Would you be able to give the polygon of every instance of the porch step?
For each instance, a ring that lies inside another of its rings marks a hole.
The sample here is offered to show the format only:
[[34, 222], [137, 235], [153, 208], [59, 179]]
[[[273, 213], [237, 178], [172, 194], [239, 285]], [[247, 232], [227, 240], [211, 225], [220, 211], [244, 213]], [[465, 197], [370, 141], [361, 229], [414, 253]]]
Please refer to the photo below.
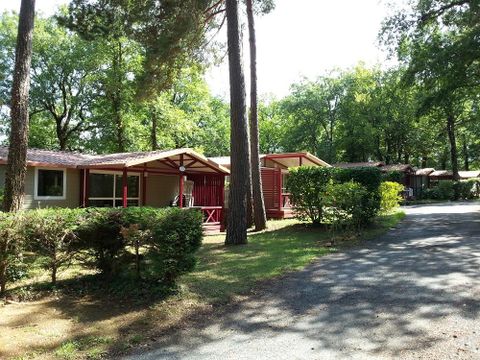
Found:
[[221, 231], [221, 223], [219, 222], [215, 222], [213, 223], [207, 223], [203, 224], [203, 231], [205, 235], [219, 234]]
[[295, 213], [293, 209], [291, 208], [284, 208], [280, 210], [278, 209], [268, 209], [266, 210], [267, 218], [272, 219], [286, 219], [295, 217]]

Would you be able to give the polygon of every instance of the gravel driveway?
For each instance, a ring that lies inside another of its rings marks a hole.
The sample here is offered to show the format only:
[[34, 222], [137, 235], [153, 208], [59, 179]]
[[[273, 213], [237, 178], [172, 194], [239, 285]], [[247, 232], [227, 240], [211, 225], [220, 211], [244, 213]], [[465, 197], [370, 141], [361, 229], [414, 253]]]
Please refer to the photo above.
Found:
[[157, 344], [156, 349], [128, 359], [381, 359], [480, 359], [480, 202], [407, 207], [407, 217], [398, 227], [377, 240], [371, 241], [365, 246], [322, 258], [303, 271], [295, 273], [266, 287], [262, 292], [240, 303], [228, 313], [215, 316], [206, 323], [164, 338]]

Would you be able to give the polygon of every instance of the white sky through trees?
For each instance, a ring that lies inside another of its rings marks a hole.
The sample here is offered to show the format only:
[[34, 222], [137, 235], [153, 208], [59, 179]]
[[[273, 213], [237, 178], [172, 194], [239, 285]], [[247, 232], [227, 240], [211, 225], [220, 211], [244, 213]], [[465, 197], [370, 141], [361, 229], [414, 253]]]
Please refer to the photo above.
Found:
[[[381, 0], [276, 0], [276, 8], [272, 13], [257, 19], [257, 30], [259, 94], [271, 94], [277, 97], [286, 96], [291, 84], [298, 81], [303, 77], [314, 78], [334, 68], [349, 68], [363, 60], [368, 66], [384, 62], [385, 57], [377, 46], [377, 36], [382, 20], [387, 14], [385, 2]], [[228, 98], [228, 75], [227, 62], [225, 57], [223, 65], [210, 69], [207, 80], [214, 94]], [[67, 0], [37, 0], [37, 9], [46, 14], [52, 14], [58, 5], [67, 3]], [[0, 12], [7, 9], [19, 11], [21, 0], [0, 0]], [[244, 26], [244, 43], [246, 76], [248, 81], [248, 34]]]

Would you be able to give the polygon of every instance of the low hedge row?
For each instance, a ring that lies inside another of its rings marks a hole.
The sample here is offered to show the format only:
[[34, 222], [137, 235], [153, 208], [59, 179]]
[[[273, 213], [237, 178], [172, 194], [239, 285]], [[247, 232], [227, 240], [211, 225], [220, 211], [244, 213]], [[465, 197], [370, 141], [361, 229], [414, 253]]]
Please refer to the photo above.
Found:
[[135, 271], [138, 276], [170, 286], [174, 284], [177, 277], [184, 272], [192, 270], [195, 264], [195, 252], [200, 247], [202, 239], [202, 214], [197, 210], [138, 208], [112, 208], [62, 209], [58, 208], [22, 211], [17, 213], [0, 213], [0, 277], [1, 291], [5, 291], [9, 273], [8, 268], [25, 251], [32, 252], [45, 269], [50, 271], [52, 283], [55, 284], [58, 270], [67, 267], [75, 260], [87, 268], [96, 269], [108, 279], [115, 275]]
[[287, 186], [298, 217], [304, 220], [309, 220], [316, 224], [339, 222], [349, 223], [359, 227], [370, 223], [380, 210], [381, 200], [380, 185], [382, 181], [382, 176], [379, 168], [361, 167], [344, 169], [340, 168], [300, 167], [291, 170], [287, 182]]
[[443, 180], [439, 181], [437, 185], [423, 191], [421, 195], [421, 199], [442, 200], [465, 200], [477, 198], [479, 197], [480, 183], [477, 179], [473, 179], [471, 180], [453, 181], [447, 180]]

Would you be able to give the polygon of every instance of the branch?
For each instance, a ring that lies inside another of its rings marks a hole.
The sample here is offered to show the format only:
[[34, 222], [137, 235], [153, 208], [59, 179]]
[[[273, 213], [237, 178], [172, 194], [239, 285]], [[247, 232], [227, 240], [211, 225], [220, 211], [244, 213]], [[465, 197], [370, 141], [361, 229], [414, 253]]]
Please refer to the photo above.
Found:
[[435, 10], [428, 12], [421, 17], [420, 22], [423, 23], [435, 17], [437, 17], [441, 15], [452, 8], [457, 6], [461, 6], [466, 4], [470, 4], [472, 0], [457, 0], [459, 1], [454, 1], [439, 8]]

